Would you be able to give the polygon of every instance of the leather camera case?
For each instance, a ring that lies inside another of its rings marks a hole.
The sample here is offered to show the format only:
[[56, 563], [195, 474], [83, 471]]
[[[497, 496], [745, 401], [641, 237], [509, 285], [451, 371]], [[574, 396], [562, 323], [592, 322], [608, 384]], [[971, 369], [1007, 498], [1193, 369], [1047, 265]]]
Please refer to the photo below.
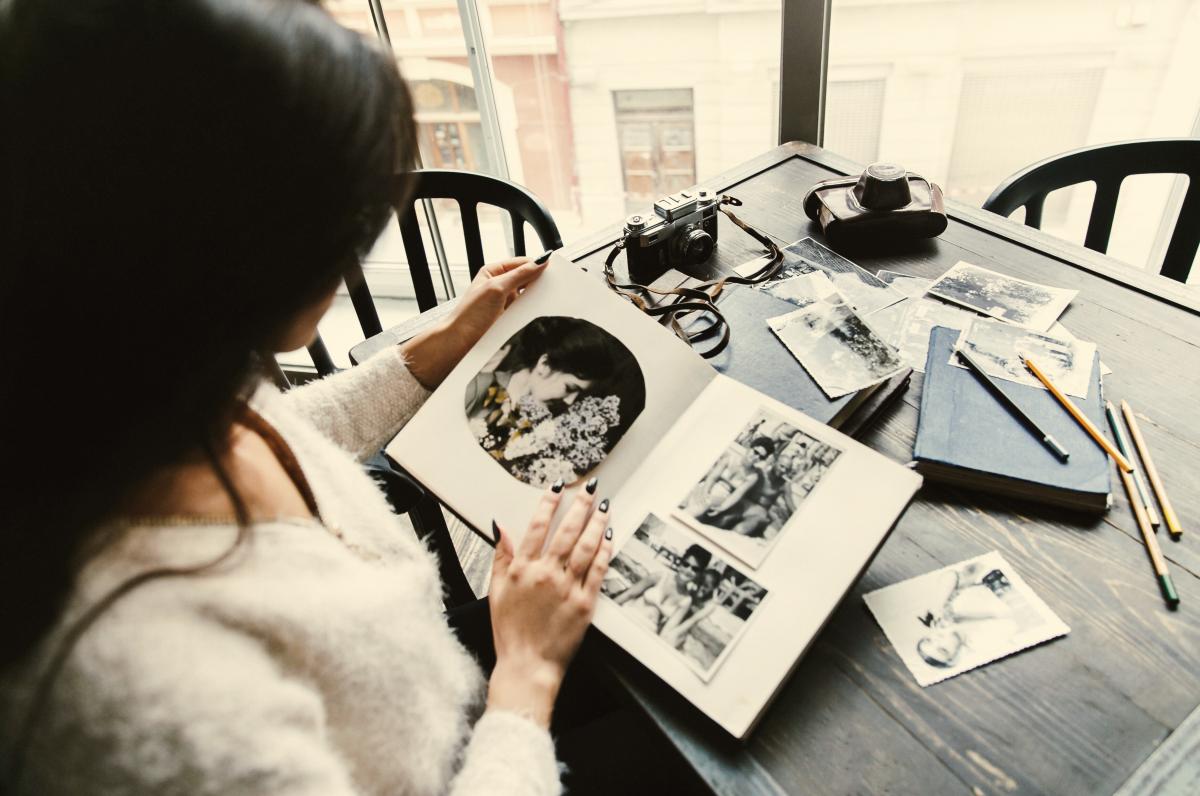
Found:
[[835, 248], [899, 242], [904, 240], [936, 237], [946, 229], [947, 221], [941, 188], [927, 179], [890, 164], [872, 164], [860, 176], [831, 179], [814, 185], [804, 197], [804, 209], [809, 218], [819, 223], [828, 242]]

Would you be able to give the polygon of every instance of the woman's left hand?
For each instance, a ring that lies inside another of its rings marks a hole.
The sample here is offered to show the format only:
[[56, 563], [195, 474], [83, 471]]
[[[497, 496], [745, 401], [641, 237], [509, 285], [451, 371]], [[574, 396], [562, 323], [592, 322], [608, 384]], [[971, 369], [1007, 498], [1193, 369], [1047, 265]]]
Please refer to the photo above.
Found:
[[403, 346], [410, 370], [420, 383], [430, 390], [435, 389], [461, 359], [523, 290], [540, 276], [549, 262], [548, 257], [539, 263], [528, 257], [519, 257], [484, 266], [472, 281], [467, 291], [459, 297], [457, 306], [446, 321], [406, 342]]

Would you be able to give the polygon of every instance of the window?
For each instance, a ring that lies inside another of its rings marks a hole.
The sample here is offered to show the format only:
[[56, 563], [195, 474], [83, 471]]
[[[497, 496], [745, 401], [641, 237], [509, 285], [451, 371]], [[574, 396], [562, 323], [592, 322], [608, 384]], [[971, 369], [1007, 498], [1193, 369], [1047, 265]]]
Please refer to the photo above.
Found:
[[[396, 60], [414, 92], [423, 166], [476, 170], [504, 176], [532, 190], [552, 212], [564, 240], [569, 243], [627, 215], [629, 207], [643, 207], [663, 194], [685, 188], [761, 153], [777, 136], [776, 100], [769, 88], [780, 76], [781, 0], [719, 0], [707, 3], [652, 2], [635, 6], [623, 0], [459, 0], [324, 0], [338, 21], [366, 35], [377, 35], [372, 7], [381, 10]], [[399, 232], [389, 227], [364, 265], [385, 326], [416, 311]], [[454, 205], [435, 202], [437, 231], [421, 218], [425, 235], [440, 233], [447, 259], [433, 279], [448, 292], [466, 283], [465, 248], [455, 237], [460, 228]], [[337, 361], [359, 336], [348, 301], [340, 298], [321, 331]], [[498, 214], [480, 219], [488, 255], [498, 257], [506, 244], [507, 219]]]
[[[977, 206], [1009, 175], [1040, 160], [1082, 146], [1142, 138], [1200, 135], [1200, 0], [1005, 0], [1001, 2], [930, 2], [926, 0], [831, 0], [824, 144], [859, 161], [875, 158], [897, 162], [941, 184], [948, 196]], [[1131, 178], [1123, 191], [1108, 253], [1138, 267], [1156, 270], [1163, 251], [1164, 209], [1178, 204], [1174, 179]], [[1081, 244], [1094, 190], [1090, 185], [1053, 194], [1045, 207], [1044, 230]], [[873, 64], [884, 65], [885, 81], [856, 79]]]
[[885, 89], [885, 80], [881, 79], [831, 80], [827, 85], [825, 147], [864, 165], [877, 161], [879, 157], [879, 147]]
[[649, 206], [659, 197], [685, 189], [696, 182], [692, 89], [671, 90], [627, 90], [614, 92], [613, 96], [627, 211], [631, 212]]

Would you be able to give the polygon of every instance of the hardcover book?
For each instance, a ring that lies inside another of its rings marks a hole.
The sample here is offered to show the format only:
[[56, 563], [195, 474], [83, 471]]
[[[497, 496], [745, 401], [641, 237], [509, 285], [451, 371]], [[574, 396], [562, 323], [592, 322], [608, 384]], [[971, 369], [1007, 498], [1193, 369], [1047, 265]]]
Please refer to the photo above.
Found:
[[[998, 380], [1000, 386], [1038, 425], [1070, 451], [1067, 463], [1059, 461], [1025, 425], [984, 386], [973, 372], [950, 364], [960, 331], [945, 327], [934, 327], [931, 334], [914, 454], [919, 471], [931, 479], [1080, 510], [1103, 511], [1108, 507], [1110, 492], [1108, 456], [1044, 388]], [[1071, 399], [1098, 428], [1106, 427], [1098, 354], [1093, 353], [1089, 388], [1085, 399]]]
[[921, 484], [921, 476], [782, 402], [720, 374], [673, 334], [564, 258], [556, 256], [550, 267], [502, 316], [455, 368], [387, 449], [392, 456], [449, 508], [475, 528], [488, 528], [493, 519], [519, 538], [545, 488], [560, 476], [568, 483], [560, 513], [588, 478], [598, 477], [597, 497], [610, 499], [615, 551], [597, 607], [593, 624], [730, 734], [745, 738], [841, 600], [871, 560]]

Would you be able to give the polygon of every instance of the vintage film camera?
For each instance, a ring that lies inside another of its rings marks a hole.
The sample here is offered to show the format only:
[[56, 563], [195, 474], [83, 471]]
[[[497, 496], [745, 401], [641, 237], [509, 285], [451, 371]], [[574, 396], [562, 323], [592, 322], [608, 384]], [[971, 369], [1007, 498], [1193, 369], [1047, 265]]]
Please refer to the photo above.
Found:
[[884, 163], [873, 163], [859, 176], [823, 181], [813, 186], [804, 197], [803, 205], [808, 217], [820, 224], [829, 244], [835, 248], [894, 244], [905, 240], [935, 237], [946, 229], [947, 224], [941, 188], [928, 180], [897, 165]]
[[628, 269], [631, 277], [645, 284], [660, 276], [669, 269], [702, 263], [712, 255], [717, 239], [717, 217], [720, 198], [703, 188], [679, 192], [659, 199], [654, 205], [655, 216], [636, 214], [627, 217], [624, 228]]

